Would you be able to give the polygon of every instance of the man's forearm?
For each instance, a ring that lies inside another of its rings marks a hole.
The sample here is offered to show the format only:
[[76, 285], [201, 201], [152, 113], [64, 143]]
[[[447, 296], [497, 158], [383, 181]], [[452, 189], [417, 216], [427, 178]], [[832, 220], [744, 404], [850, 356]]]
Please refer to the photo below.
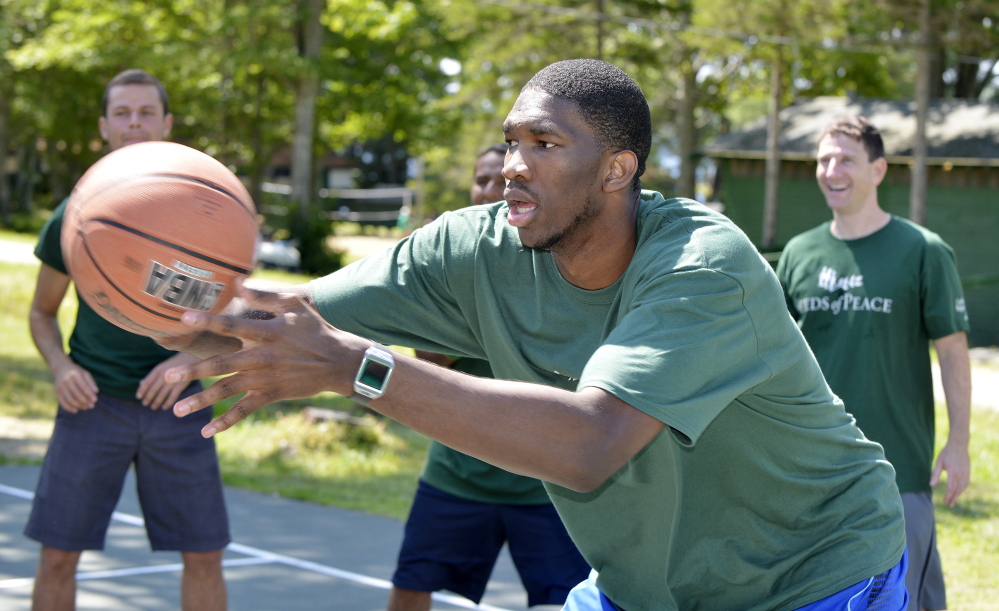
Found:
[[390, 390], [384, 398], [370, 403], [370, 407], [455, 449], [510, 471], [552, 482], [577, 491], [591, 491], [618, 470], [662, 429], [663, 424], [602, 390], [590, 388], [575, 392], [534, 384], [474, 377], [436, 367], [417, 359], [402, 356]]
[[33, 341], [41, 355], [53, 372], [60, 368], [72, 363], [64, 348], [62, 335], [56, 317], [33, 309], [29, 314], [29, 327]]
[[934, 342], [937, 351], [941, 372], [941, 379], [947, 406], [950, 432], [949, 440], [967, 447], [970, 435], [971, 374], [966, 336], [963, 332], [939, 339]]

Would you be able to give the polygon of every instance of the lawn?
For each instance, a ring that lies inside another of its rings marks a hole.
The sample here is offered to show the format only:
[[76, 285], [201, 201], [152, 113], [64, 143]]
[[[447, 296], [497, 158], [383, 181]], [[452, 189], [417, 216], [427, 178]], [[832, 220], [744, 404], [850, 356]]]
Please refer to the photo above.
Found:
[[[352, 402], [334, 393], [325, 393], [307, 400], [289, 401], [268, 406], [216, 439], [226, 484], [402, 519], [406, 517], [429, 442], [426, 438], [394, 422], [368, 413]], [[55, 402], [50, 373], [31, 341], [26, 320], [38, 267], [0, 262], [0, 415], [47, 422], [53, 415]], [[364, 419], [361, 425], [332, 422], [309, 424], [303, 415], [305, 406], [350, 412]], [[266, 282], [300, 282], [308, 279], [284, 272], [262, 271], [253, 275]], [[76, 306], [75, 295], [70, 295], [59, 312], [64, 330], [71, 328]], [[215, 406], [221, 414], [233, 401]]]
[[[394, 423], [358, 409], [353, 403], [331, 392], [313, 398], [268, 406], [216, 438], [225, 480], [229, 485], [404, 519], [428, 443], [426, 438]], [[941, 504], [944, 483], [934, 493], [939, 524], [939, 545], [943, 556], [951, 610], [976, 611], [995, 609], [999, 594], [999, 582], [993, 572], [999, 564], [999, 412], [979, 410], [974, 413], [971, 451], [973, 472], [972, 484], [953, 510]], [[29, 419], [50, 419], [55, 401], [49, 373], [30, 341], [26, 321], [36, 270], [34, 266], [0, 264], [0, 415]], [[364, 424], [309, 423], [303, 415], [305, 405], [349, 411], [364, 418]], [[938, 409], [938, 440], [946, 437], [945, 409]], [[260, 274], [262, 280], [300, 282], [301, 277]], [[73, 303], [66, 302], [60, 317], [71, 321]]]

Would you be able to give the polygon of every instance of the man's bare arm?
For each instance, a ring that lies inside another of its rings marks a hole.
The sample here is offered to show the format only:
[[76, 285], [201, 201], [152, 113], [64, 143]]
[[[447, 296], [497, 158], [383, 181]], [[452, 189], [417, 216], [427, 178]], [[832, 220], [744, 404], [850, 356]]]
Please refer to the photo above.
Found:
[[970, 424], [971, 373], [966, 334], [959, 332], [934, 340], [941, 370], [942, 383], [946, 400], [949, 420], [949, 431], [947, 441], [937, 458], [931, 478], [930, 486], [934, 486], [939, 482], [943, 471], [947, 471], [947, 489], [944, 500], [949, 506], [953, 506], [970, 482], [970, 458], [969, 454]]
[[58, 401], [63, 408], [71, 412], [92, 408], [96, 402], [98, 388], [90, 373], [72, 361], [64, 349], [63, 338], [58, 323], [58, 311], [70, 284], [69, 276], [45, 264], [41, 264], [37, 278], [35, 291], [29, 313], [29, 327], [33, 341], [52, 372]]
[[[549, 481], [577, 491], [590, 491], [600, 485], [654, 438], [665, 425], [600, 389], [588, 388], [573, 392], [536, 384], [476, 378], [414, 358], [396, 354], [396, 367], [385, 395], [368, 406], [455, 449], [514, 472]], [[177, 403], [175, 413], [182, 416], [247, 390], [247, 394], [226, 413], [204, 428], [206, 437], [221, 432], [264, 405], [283, 399], [306, 397], [327, 390], [350, 396], [353, 391], [353, 380], [370, 341], [332, 327], [297, 295], [246, 294], [253, 308], [278, 314], [271, 320], [252, 320], [226, 316], [184, 315], [194, 329], [240, 338], [243, 348], [238, 352], [218, 355], [197, 364], [170, 370], [167, 379], [177, 381], [229, 374], [206, 391]]]

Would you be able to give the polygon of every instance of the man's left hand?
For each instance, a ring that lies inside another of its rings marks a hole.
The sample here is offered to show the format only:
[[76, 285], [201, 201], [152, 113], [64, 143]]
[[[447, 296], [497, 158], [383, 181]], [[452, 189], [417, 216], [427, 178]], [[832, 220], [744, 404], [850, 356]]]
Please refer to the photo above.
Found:
[[956, 503], [959, 497], [969, 485], [970, 477], [970, 460], [967, 447], [948, 442], [941, 451], [937, 458], [935, 466], [930, 479], [930, 486], [935, 486], [939, 483], [943, 471], [947, 471], [947, 488], [944, 500], [948, 506], [953, 507]]

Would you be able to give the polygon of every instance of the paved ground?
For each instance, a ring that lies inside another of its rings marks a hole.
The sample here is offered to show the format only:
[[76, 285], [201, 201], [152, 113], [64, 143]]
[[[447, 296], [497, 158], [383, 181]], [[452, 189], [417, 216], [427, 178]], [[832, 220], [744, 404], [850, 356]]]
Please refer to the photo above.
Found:
[[[225, 571], [231, 609], [235, 611], [311, 611], [317, 608], [374, 611], [384, 609], [390, 580], [404, 525], [399, 521], [227, 487], [226, 494], [234, 541], [225, 552]], [[128, 481], [110, 530], [105, 552], [85, 552], [80, 568], [78, 609], [108, 611], [178, 609], [179, 554], [150, 552], [142, 525], [133, 482]], [[38, 550], [37, 544], [22, 535], [39, 470], [38, 466], [0, 466], [0, 608], [4, 611], [28, 611], [30, 598]], [[496, 566], [481, 607], [447, 593], [435, 594], [434, 611], [464, 608], [525, 611], [527, 599], [506, 549]], [[21, 457], [38, 458], [43, 455], [52, 426], [51, 422], [28, 422], [0, 416], [0, 454], [9, 458]], [[0, 260], [35, 265], [31, 244], [0, 240]], [[341, 245], [366, 255], [390, 246], [392, 241], [358, 238]]]
[[[402, 534], [402, 522], [227, 487], [226, 496], [234, 542], [225, 550], [225, 573], [231, 610], [238, 611], [309, 611], [332, 608], [353, 611], [379, 611], [385, 608], [387, 590]], [[131, 474], [109, 532], [105, 552], [85, 552], [79, 569], [78, 608], [82, 611], [166, 610], [179, 608], [179, 554], [166, 552], [149, 552]], [[37, 466], [0, 466], [0, 610], [28, 611], [39, 546], [22, 535], [39, 470]], [[508, 555], [504, 550], [480, 607], [458, 596], [435, 594], [434, 611], [464, 608], [523, 611], [527, 601]]]

